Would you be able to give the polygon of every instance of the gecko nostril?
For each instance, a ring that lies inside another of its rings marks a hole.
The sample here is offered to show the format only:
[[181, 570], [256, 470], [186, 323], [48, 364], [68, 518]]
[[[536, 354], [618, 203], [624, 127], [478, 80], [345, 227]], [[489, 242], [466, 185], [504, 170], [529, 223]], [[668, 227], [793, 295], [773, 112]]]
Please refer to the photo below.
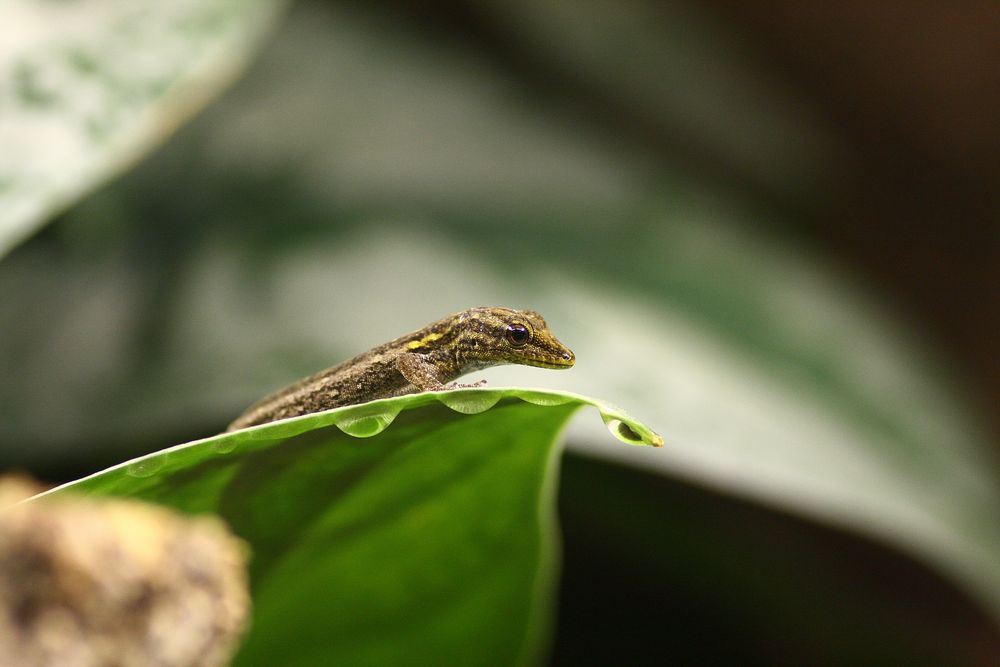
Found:
[[570, 360], [572, 357], [573, 356], [569, 353], [564, 353], [563, 352], [562, 357], [564, 360]]

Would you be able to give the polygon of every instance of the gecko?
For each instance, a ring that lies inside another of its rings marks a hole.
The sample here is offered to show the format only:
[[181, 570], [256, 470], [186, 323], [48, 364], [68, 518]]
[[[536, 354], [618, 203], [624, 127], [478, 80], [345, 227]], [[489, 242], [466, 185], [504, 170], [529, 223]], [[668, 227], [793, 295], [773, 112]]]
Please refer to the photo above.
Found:
[[229, 425], [229, 431], [338, 407], [423, 391], [483, 386], [483, 381], [473, 384], [456, 384], [454, 380], [468, 373], [503, 364], [517, 364], [563, 370], [574, 365], [576, 355], [551, 333], [544, 319], [536, 311], [494, 307], [477, 307], [458, 312], [420, 329], [374, 348], [349, 360], [303, 379], [258, 401]]

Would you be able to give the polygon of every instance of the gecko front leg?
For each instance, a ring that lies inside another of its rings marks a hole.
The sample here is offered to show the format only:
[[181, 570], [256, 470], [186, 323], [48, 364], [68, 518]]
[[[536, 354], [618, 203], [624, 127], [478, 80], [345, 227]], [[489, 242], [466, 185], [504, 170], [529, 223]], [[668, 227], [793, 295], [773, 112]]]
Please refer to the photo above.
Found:
[[446, 389], [437, 373], [438, 368], [422, 354], [412, 353], [406, 353], [399, 356], [394, 364], [406, 380], [422, 391], [436, 391]]
[[437, 391], [456, 388], [475, 388], [484, 386], [487, 382], [483, 380], [472, 384], [462, 384], [455, 382], [444, 384], [439, 374], [441, 369], [427, 355], [415, 353], [406, 353], [399, 356], [396, 360], [396, 366], [405, 379], [422, 391]]

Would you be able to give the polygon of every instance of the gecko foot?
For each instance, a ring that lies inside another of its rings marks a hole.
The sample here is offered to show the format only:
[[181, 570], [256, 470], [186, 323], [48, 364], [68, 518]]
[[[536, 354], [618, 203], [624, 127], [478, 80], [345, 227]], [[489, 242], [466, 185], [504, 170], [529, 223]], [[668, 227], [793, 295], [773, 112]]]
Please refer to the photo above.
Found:
[[450, 383], [445, 386], [445, 389], [470, 388], [477, 388], [486, 386], [487, 382], [486, 380], [481, 380], [477, 382], [469, 384], [463, 384], [455, 382]]

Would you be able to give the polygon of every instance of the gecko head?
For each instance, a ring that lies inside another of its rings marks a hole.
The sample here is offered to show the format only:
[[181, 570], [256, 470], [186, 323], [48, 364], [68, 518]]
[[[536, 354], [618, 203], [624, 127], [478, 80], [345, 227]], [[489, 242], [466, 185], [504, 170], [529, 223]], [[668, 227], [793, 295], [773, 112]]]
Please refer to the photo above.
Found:
[[537, 312], [530, 310], [516, 310], [498, 307], [472, 309], [467, 312], [460, 336], [460, 346], [466, 350], [470, 360], [488, 365], [505, 364], [517, 364], [556, 369], [573, 367], [575, 360], [575, 354], [552, 334], [545, 321]]

